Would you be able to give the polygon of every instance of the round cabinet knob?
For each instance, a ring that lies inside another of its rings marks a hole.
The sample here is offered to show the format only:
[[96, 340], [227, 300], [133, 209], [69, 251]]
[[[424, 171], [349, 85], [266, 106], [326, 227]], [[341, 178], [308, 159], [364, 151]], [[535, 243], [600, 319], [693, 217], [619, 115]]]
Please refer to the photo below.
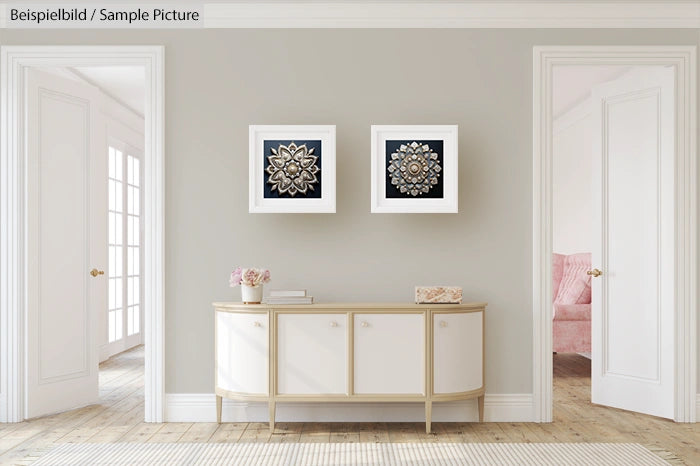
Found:
[[255, 326], [253, 327], [261, 327], [261, 323], [257, 321], [255, 321], [253, 325]]
[[330, 327], [336, 327], [338, 326], [337, 322], [333, 321], [330, 322]]
[[443, 328], [448, 326], [447, 322], [445, 321], [440, 321], [440, 327], [444, 327]]
[[361, 321], [361, 326], [367, 328], [365, 327], [369, 327], [369, 323], [365, 321], [363, 321], [362, 323]]

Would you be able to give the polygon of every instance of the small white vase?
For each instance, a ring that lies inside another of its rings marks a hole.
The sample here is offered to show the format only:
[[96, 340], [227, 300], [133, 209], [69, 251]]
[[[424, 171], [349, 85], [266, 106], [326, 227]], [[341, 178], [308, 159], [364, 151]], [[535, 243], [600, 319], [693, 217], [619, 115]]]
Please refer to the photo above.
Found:
[[241, 294], [242, 300], [244, 304], [260, 304], [262, 300], [263, 292], [263, 285], [254, 286], [250, 286], [241, 284]]

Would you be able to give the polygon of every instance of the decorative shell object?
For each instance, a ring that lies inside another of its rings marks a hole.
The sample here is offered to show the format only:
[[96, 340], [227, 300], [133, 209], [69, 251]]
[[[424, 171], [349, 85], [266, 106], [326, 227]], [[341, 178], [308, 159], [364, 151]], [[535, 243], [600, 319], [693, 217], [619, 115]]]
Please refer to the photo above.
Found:
[[415, 291], [415, 302], [418, 304], [430, 304], [434, 303], [449, 304], [461, 304], [463, 292], [461, 287], [453, 286], [416, 286]]

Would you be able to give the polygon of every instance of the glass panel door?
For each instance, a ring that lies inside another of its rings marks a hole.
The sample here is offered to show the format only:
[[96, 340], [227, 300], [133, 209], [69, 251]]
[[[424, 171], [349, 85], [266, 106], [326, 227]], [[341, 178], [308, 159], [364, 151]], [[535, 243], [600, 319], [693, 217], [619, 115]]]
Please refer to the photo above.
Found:
[[123, 152], [110, 146], [109, 151], [109, 176], [108, 185], [109, 193], [108, 226], [109, 282], [108, 305], [108, 342], [111, 343], [123, 339], [123, 277], [124, 273], [123, 266], [123, 232], [124, 228], [123, 213], [123, 187], [124, 183], [123, 174]]
[[141, 221], [140, 197], [140, 159], [131, 155], [127, 155], [127, 307], [127, 335], [131, 336], [140, 332], [140, 295], [141, 271], [140, 267], [141, 239], [140, 225]]
[[142, 314], [141, 310], [142, 296], [142, 247], [142, 223], [141, 218], [142, 210], [140, 153], [126, 144], [114, 140], [109, 147], [109, 173], [108, 184], [109, 194], [108, 219], [109, 269], [109, 287], [107, 329], [110, 356], [141, 343]]

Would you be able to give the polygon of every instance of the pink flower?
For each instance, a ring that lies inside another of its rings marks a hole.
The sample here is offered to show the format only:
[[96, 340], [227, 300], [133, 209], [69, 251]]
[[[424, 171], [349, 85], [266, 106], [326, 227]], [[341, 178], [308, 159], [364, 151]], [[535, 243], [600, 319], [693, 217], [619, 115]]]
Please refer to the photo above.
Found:
[[246, 268], [238, 267], [231, 273], [230, 282], [230, 286], [233, 287], [239, 285], [253, 286], [254, 287], [270, 281], [270, 271], [266, 269], [256, 268]]
[[242, 269], [241, 267], [237, 267], [231, 274], [230, 279], [230, 286], [233, 287], [238, 285], [241, 283], [242, 273]]
[[252, 286], [256, 286], [256, 282], [258, 282], [259, 272], [255, 269], [247, 269], [244, 271], [243, 278], [243, 282], [247, 285]]

